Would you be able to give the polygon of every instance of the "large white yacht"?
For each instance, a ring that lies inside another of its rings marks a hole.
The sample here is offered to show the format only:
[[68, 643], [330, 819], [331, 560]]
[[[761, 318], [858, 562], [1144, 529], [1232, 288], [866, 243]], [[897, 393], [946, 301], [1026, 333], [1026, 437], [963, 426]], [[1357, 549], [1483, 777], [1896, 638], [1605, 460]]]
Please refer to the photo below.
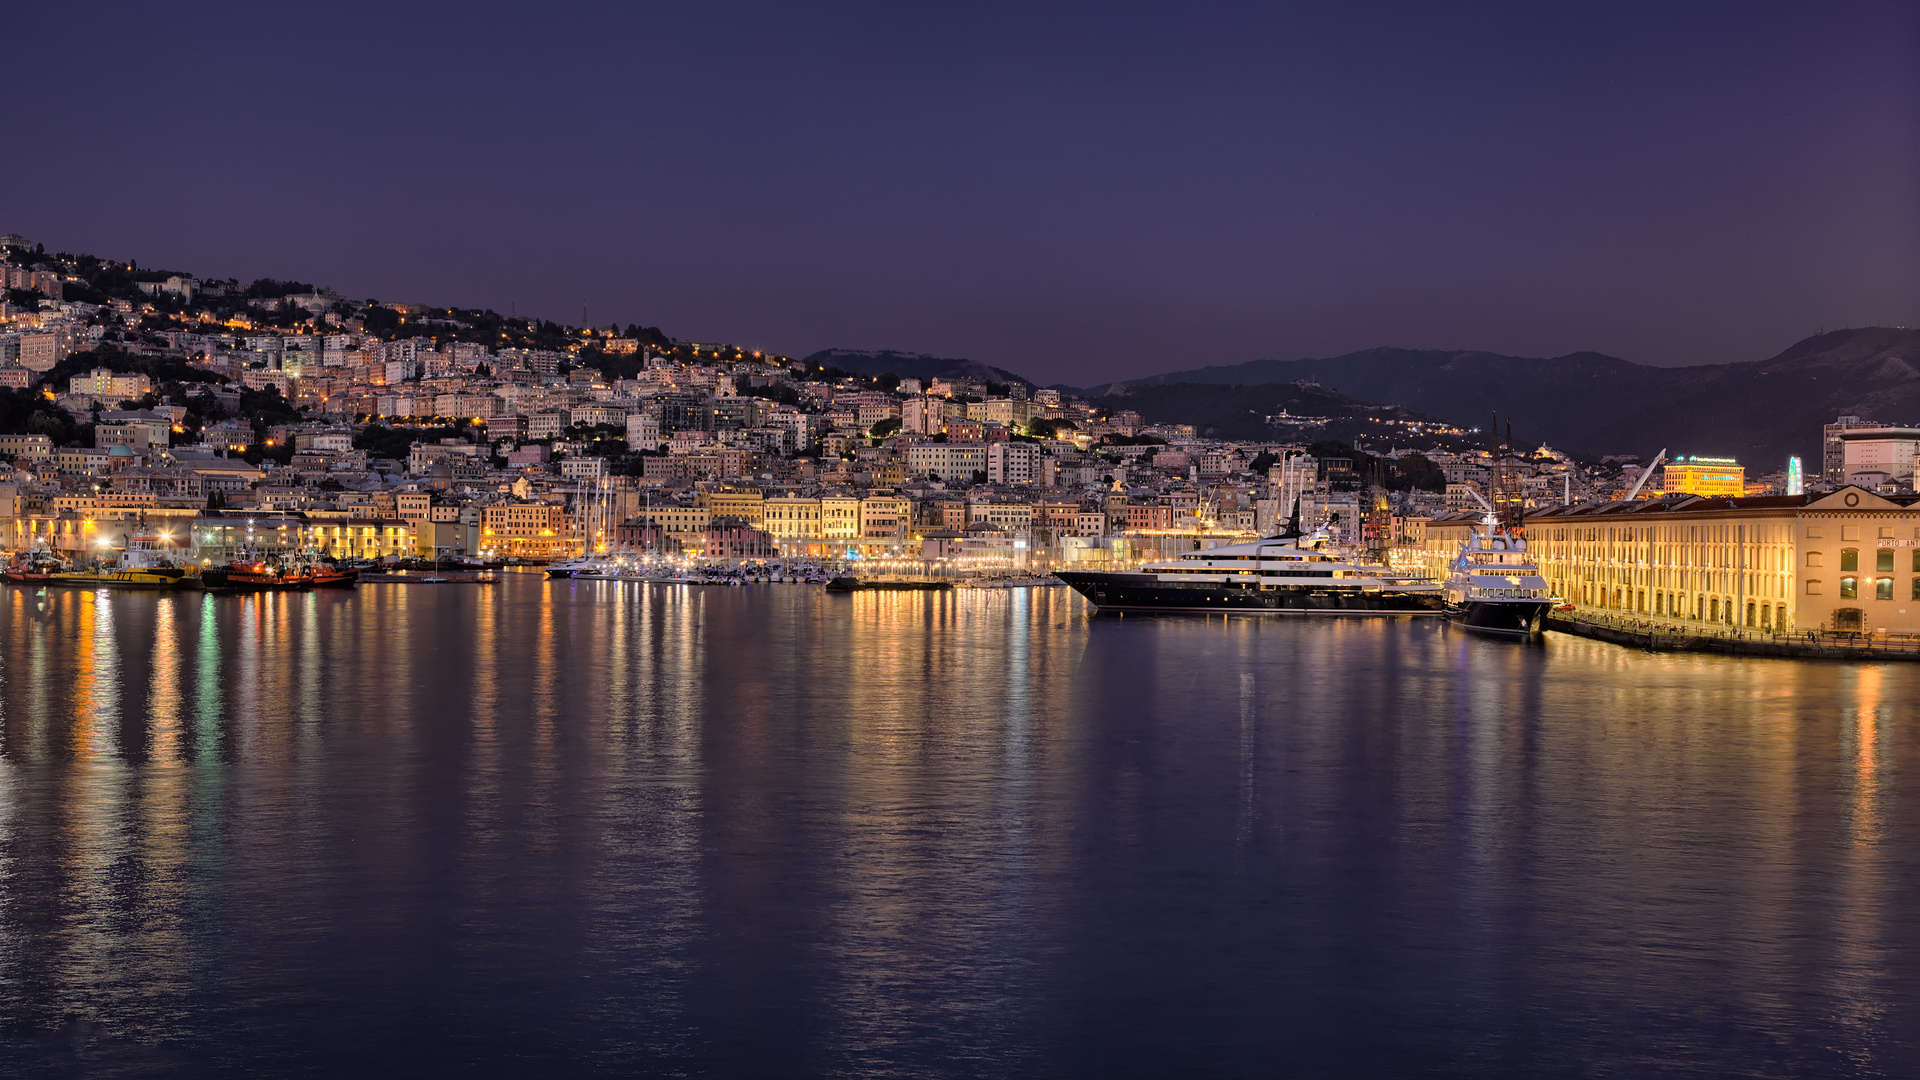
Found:
[[1443, 615], [1444, 607], [1441, 585], [1428, 577], [1400, 573], [1388, 567], [1355, 561], [1330, 546], [1325, 529], [1308, 536], [1289, 535], [1192, 552], [1126, 572], [1062, 571], [1056, 575], [1104, 612], [1225, 612], [1255, 614]]
[[1449, 617], [1466, 628], [1482, 632], [1521, 637], [1537, 634], [1552, 603], [1548, 584], [1527, 552], [1527, 542], [1522, 532], [1503, 529], [1491, 507], [1483, 518], [1484, 532], [1473, 532], [1452, 563], [1446, 587], [1446, 606]]

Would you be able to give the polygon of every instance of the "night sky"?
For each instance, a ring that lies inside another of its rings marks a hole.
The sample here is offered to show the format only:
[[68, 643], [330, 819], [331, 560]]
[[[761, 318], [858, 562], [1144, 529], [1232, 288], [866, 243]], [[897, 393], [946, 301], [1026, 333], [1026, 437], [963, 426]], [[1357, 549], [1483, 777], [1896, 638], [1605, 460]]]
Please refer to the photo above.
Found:
[[0, 185], [0, 227], [48, 244], [208, 275], [299, 278], [358, 297], [491, 307], [568, 321], [656, 324], [671, 335], [801, 355], [822, 347], [891, 348], [981, 359], [1043, 381], [1082, 384], [1212, 363], [1328, 355], [1382, 344], [1550, 355], [1587, 348], [1658, 365], [1760, 359], [1823, 327], [1920, 323], [1920, 4], [1804, 4], [1163, 6], [905, 5], [449, 5], [425, 14], [390, 5], [22, 5], [4, 18], [9, 115]]

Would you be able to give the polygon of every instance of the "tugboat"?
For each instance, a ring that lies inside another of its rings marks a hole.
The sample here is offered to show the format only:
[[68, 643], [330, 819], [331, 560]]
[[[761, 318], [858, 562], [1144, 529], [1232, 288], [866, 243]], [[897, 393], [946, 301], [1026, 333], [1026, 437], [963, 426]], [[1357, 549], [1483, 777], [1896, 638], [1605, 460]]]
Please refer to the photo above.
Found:
[[1400, 573], [1386, 566], [1353, 561], [1329, 546], [1330, 530], [1326, 525], [1307, 536], [1300, 535], [1297, 504], [1288, 530], [1268, 539], [1192, 552], [1129, 572], [1060, 571], [1054, 575], [1088, 599], [1101, 612], [1167, 612], [1293, 615], [1384, 615], [1441, 616], [1445, 610], [1440, 585], [1427, 577]]
[[126, 548], [114, 562], [85, 570], [62, 570], [48, 573], [45, 583], [52, 585], [149, 589], [170, 589], [197, 584], [197, 568], [181, 568], [167, 560], [161, 549], [162, 538], [155, 534], [128, 536]]
[[305, 578], [311, 588], [352, 588], [358, 583], [359, 571], [353, 568], [346, 568], [323, 559], [318, 552], [309, 552], [301, 557], [296, 568], [299, 575]]
[[270, 559], [252, 550], [242, 549], [235, 560], [220, 567], [208, 567], [201, 575], [205, 588], [211, 591], [234, 592], [280, 592], [303, 591], [312, 587], [312, 582], [300, 569], [275, 559]]

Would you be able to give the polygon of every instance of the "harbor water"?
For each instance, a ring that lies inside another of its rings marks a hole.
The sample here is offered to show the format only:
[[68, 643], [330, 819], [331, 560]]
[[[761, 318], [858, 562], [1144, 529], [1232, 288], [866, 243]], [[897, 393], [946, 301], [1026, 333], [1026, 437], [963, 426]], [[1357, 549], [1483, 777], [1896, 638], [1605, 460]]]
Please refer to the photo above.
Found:
[[1657, 654], [1553, 634], [1537, 645], [1474, 638], [1438, 620], [1103, 616], [1064, 588], [832, 593], [809, 585], [720, 588], [507, 576], [497, 587], [368, 585], [350, 591], [230, 596], [10, 588], [0, 605], [0, 1075], [13, 1076], [471, 1075], [1046, 1076], [1920, 1076], [1920, 666]]

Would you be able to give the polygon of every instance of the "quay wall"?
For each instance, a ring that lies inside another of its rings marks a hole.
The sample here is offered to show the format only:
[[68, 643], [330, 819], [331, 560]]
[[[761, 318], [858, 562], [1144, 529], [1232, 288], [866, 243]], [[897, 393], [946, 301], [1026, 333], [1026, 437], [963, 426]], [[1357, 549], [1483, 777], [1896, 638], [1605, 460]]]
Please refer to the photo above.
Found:
[[1858, 661], [1920, 661], [1920, 638], [1873, 635], [1840, 635], [1815, 631], [1784, 635], [1746, 634], [1735, 632], [1704, 632], [1684, 625], [1604, 619], [1555, 612], [1545, 620], [1545, 629], [1653, 652], [1692, 652], [1799, 659], [1828, 659]]

